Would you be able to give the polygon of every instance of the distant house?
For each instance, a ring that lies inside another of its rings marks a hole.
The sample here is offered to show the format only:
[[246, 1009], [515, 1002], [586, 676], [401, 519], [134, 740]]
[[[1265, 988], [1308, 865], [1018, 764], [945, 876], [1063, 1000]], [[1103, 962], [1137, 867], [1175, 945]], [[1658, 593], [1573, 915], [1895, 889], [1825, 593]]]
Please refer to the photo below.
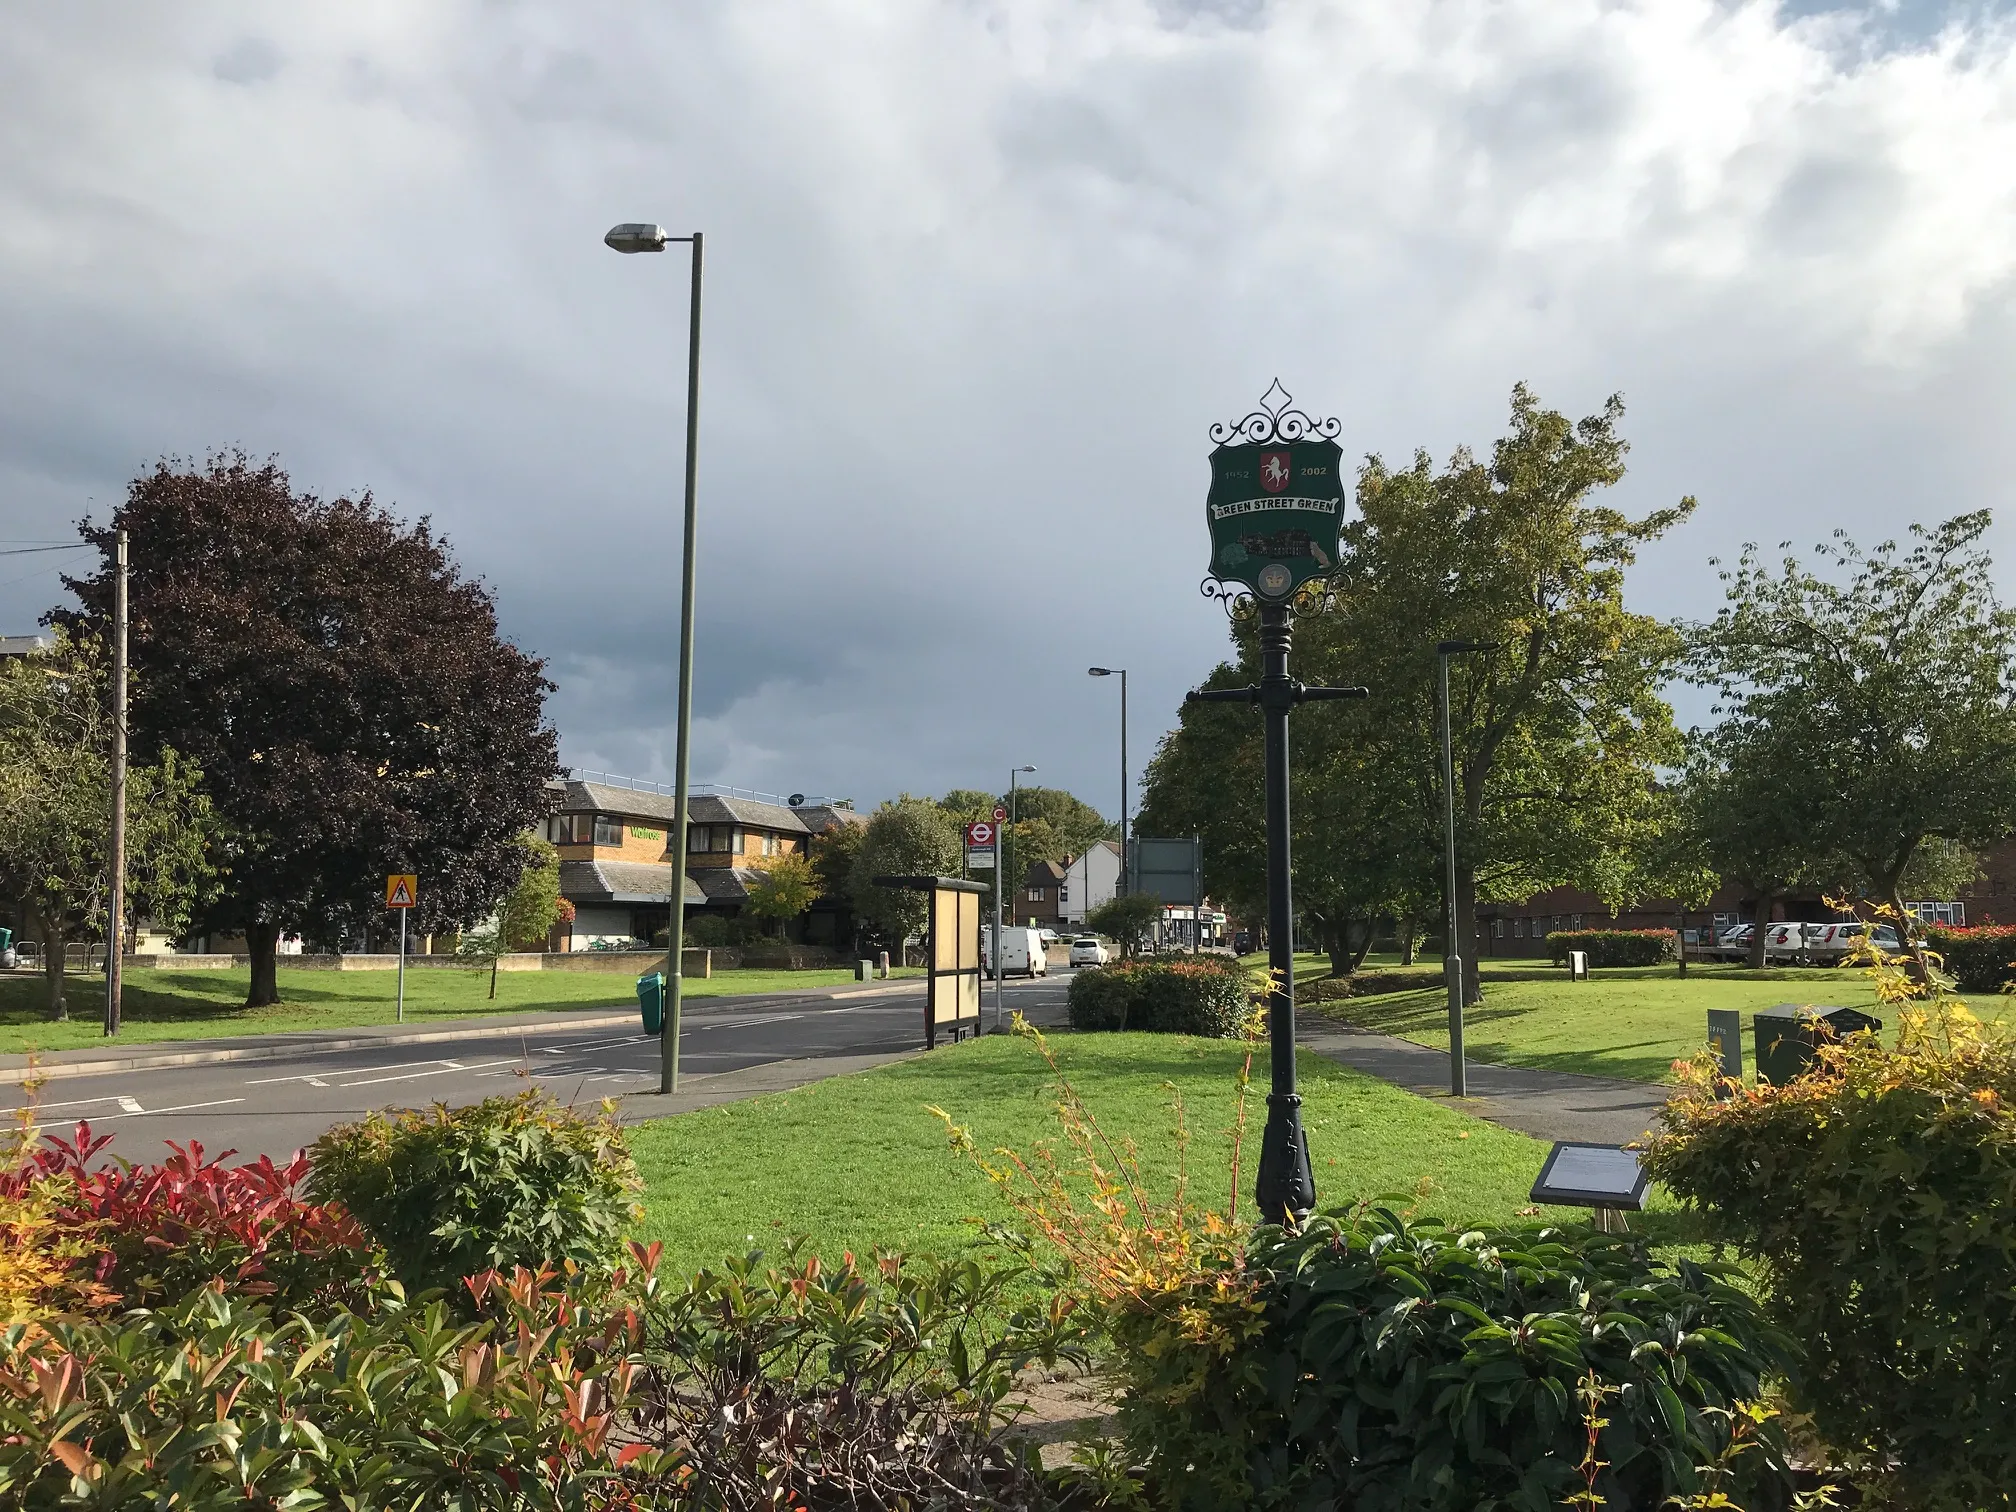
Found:
[[1062, 930], [1067, 922], [1063, 911], [1067, 872], [1063, 865], [1054, 861], [1037, 861], [1029, 867], [1019, 893], [1010, 900], [1010, 915], [1016, 924]]
[[38, 635], [0, 636], [0, 658], [27, 656], [51, 649], [55, 643], [53, 637]]
[[1120, 847], [1116, 841], [1102, 840], [1080, 855], [1067, 861], [1060, 899], [1060, 914], [1071, 928], [1081, 928], [1086, 914], [1116, 896], [1120, 874]]
[[[669, 850], [676, 811], [673, 797], [653, 790], [579, 780], [552, 783], [554, 806], [545, 828], [560, 857], [561, 895], [575, 907], [574, 921], [555, 930], [555, 949], [574, 950], [662, 940], [669, 925], [674, 868]], [[823, 800], [799, 807], [699, 788], [693, 793], [681, 893], [687, 916], [733, 917], [742, 912], [765, 859], [785, 854], [808, 854], [813, 836], [837, 824], [861, 822], [849, 807]]]

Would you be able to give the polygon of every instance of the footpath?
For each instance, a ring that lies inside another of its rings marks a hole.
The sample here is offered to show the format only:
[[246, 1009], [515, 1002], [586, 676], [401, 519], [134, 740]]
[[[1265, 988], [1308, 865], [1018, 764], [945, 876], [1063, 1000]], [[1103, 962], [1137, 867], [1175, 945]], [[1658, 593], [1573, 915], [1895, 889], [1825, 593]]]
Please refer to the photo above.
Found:
[[[18, 1084], [31, 1078], [58, 1079], [153, 1069], [289, 1059], [305, 1055], [475, 1039], [506, 1038], [553, 1031], [631, 1027], [639, 1024], [638, 1009], [633, 1006], [538, 1014], [502, 1014], [266, 1034], [251, 1034], [204, 1040], [140, 1042], [128, 1046], [94, 1046], [29, 1055], [17, 1053], [0, 1055], [0, 1085]], [[915, 979], [896, 979], [867, 986], [694, 999], [685, 1012], [691, 1017], [721, 1010], [741, 1012], [808, 1001], [921, 994], [925, 983]]]
[[1298, 1043], [1306, 1049], [1435, 1101], [1541, 1139], [1625, 1145], [1649, 1132], [1672, 1089], [1668, 1086], [1528, 1068], [1509, 1067], [1470, 1061], [1467, 1070], [1468, 1098], [1456, 1099], [1449, 1092], [1449, 1058], [1446, 1052], [1315, 1016], [1298, 1020]]

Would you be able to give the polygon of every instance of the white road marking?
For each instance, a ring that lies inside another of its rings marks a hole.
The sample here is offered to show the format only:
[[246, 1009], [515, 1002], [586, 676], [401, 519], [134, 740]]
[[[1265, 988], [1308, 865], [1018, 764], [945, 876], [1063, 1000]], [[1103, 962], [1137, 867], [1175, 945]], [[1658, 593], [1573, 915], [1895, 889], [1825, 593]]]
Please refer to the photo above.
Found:
[[236, 1104], [244, 1102], [245, 1098], [232, 1098], [156, 1109], [149, 1111], [136, 1109], [115, 1114], [106, 1115], [100, 1122], [135, 1116], [161, 1116], [176, 1113]]
[[38, 1111], [45, 1111], [58, 1108], [91, 1106], [95, 1104], [118, 1101], [112, 1094], [94, 1098], [52, 1103], [38, 1103], [34, 1104]]
[[310, 1077], [305, 1078], [308, 1085], [320, 1088], [327, 1088], [329, 1083], [317, 1077]]
[[139, 1114], [145, 1111], [141, 1104], [135, 1099], [129, 1096], [119, 1096], [117, 1101], [122, 1110], [129, 1114]]
[[409, 1072], [389, 1076], [373, 1077], [341, 1084], [343, 1090], [411, 1079], [417, 1079], [459, 1071], [480, 1070], [484, 1067], [514, 1064], [510, 1060], [500, 1059], [480, 1064], [476, 1067], [466, 1067], [459, 1064], [449, 1064], [435, 1063], [435, 1069]]

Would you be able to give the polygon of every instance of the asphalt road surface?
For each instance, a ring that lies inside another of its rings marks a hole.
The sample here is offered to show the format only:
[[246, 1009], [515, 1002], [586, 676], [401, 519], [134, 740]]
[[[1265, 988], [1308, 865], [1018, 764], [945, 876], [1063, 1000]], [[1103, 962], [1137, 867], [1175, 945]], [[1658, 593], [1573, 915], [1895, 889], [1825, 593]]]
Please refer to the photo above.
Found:
[[[465, 1103], [516, 1089], [529, 1079], [565, 1102], [620, 1098], [628, 1120], [663, 1115], [871, 1065], [922, 1048], [923, 995], [870, 989], [837, 997], [779, 996], [699, 1000], [682, 1013], [680, 1098], [658, 1098], [659, 1041], [630, 1029], [546, 1028], [520, 1035], [317, 1052], [307, 1047], [297, 1058], [142, 1069], [50, 1080], [36, 1099], [43, 1129], [64, 1133], [80, 1119], [115, 1137], [111, 1152], [139, 1162], [160, 1157], [164, 1141], [200, 1141], [206, 1151], [285, 1157], [331, 1128], [375, 1109]], [[1063, 1022], [1068, 971], [1043, 979], [1005, 984], [1004, 1005], [1040, 1024]], [[0, 1088], [10, 1109], [25, 1100], [19, 1086]], [[983, 998], [983, 1024], [992, 1022], [990, 996]]]

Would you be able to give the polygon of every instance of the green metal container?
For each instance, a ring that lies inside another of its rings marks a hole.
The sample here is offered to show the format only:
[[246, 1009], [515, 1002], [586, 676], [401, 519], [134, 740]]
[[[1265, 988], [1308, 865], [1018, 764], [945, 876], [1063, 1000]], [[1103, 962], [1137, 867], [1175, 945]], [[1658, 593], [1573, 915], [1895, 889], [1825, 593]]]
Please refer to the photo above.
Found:
[[665, 993], [665, 974], [661, 971], [653, 971], [637, 978], [636, 989], [644, 1033], [655, 1036], [662, 1033]]
[[1881, 1030], [1883, 1021], [1851, 1008], [1783, 1004], [1756, 1012], [1753, 1022], [1756, 1073], [1758, 1080], [1783, 1086], [1813, 1066], [1821, 1038], [1842, 1038], [1862, 1030]]

